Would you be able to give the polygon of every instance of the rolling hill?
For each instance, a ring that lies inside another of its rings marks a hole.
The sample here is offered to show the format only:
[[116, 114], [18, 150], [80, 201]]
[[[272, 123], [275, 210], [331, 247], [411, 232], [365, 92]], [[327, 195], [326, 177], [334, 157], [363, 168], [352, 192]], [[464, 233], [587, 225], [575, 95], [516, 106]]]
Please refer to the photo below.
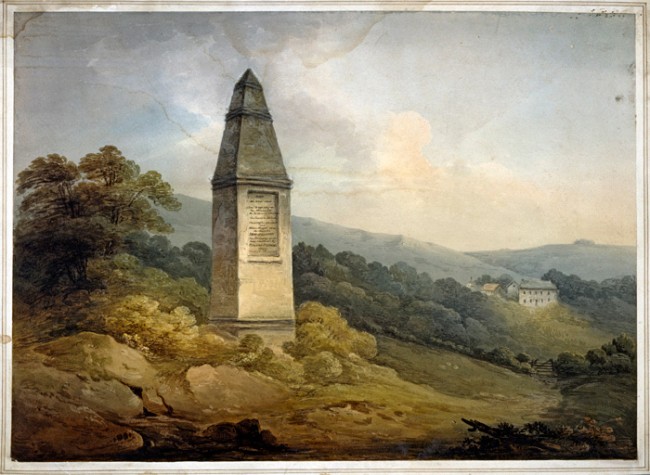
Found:
[[499, 266], [524, 275], [535, 277], [540, 277], [550, 269], [554, 268], [566, 274], [575, 274], [583, 279], [601, 281], [608, 278], [621, 277], [625, 275], [636, 275], [636, 249], [632, 246], [599, 245], [588, 241], [578, 241], [573, 244], [562, 244], [548, 245], [535, 248], [519, 250], [504, 250], [473, 252], [467, 254], [480, 260], [487, 264]]
[[[426, 272], [434, 279], [452, 277], [463, 284], [472, 277], [476, 277], [486, 274], [497, 276], [507, 273], [517, 279], [522, 278], [519, 274], [500, 267], [485, 263], [471, 256], [431, 243], [423, 242], [400, 235], [372, 233], [358, 229], [354, 229], [323, 222], [316, 219], [292, 216], [292, 232], [294, 245], [300, 242], [314, 246], [321, 244], [334, 253], [350, 251], [364, 256], [368, 262], [376, 261], [389, 266], [402, 260], [422, 272]], [[161, 210], [163, 217], [174, 226], [176, 232], [168, 237], [174, 245], [180, 246], [190, 241], [198, 241], [210, 244], [211, 234], [210, 227], [211, 203], [182, 195], [177, 195], [183, 206], [181, 212], [169, 212]]]
[[[387, 266], [402, 260], [422, 272], [426, 272], [434, 279], [452, 277], [463, 284], [471, 278], [487, 274], [497, 277], [506, 273], [519, 280], [523, 277], [539, 277], [552, 267], [567, 274], [576, 274], [582, 278], [600, 280], [636, 273], [636, 252], [633, 246], [610, 246], [587, 243], [564, 245], [549, 245], [531, 249], [517, 250], [503, 250], [463, 253], [431, 243], [420, 241], [401, 235], [374, 233], [327, 223], [311, 218], [293, 216], [292, 221], [293, 244], [301, 242], [314, 246], [321, 244], [332, 252], [350, 251], [363, 256], [370, 262], [375, 260]], [[177, 195], [183, 206], [180, 212], [160, 211], [164, 218], [173, 225], [176, 231], [168, 237], [174, 245], [179, 246], [191, 241], [199, 241], [210, 245], [211, 239], [210, 221], [211, 211], [211, 202], [182, 195]]]
[[521, 275], [498, 266], [487, 264], [471, 256], [431, 243], [420, 241], [401, 235], [374, 233], [322, 222], [311, 218], [292, 217], [293, 243], [303, 242], [313, 246], [321, 244], [333, 253], [348, 251], [364, 256], [368, 262], [376, 261], [389, 266], [397, 262], [403, 261], [422, 272], [427, 272], [434, 280], [447, 277], [451, 277], [464, 284], [472, 277], [476, 277], [486, 274], [497, 276], [507, 273], [516, 279], [520, 279]]

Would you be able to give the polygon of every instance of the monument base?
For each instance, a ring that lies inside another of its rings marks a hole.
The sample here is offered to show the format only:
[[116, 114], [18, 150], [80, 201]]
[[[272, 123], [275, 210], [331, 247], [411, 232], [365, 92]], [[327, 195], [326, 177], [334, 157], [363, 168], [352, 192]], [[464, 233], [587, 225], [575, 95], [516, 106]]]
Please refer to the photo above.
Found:
[[212, 319], [209, 326], [216, 332], [227, 338], [240, 339], [249, 334], [254, 334], [259, 335], [267, 346], [281, 348], [283, 343], [294, 340], [295, 336], [295, 322], [293, 319], [279, 320], [248, 320], [226, 319]]

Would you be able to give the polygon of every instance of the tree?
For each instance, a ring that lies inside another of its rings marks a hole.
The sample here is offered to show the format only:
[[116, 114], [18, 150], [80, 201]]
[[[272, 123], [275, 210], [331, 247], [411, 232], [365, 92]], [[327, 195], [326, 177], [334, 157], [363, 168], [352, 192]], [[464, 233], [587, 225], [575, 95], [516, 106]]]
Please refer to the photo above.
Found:
[[79, 187], [85, 196], [87, 205], [91, 214], [102, 217], [107, 220], [116, 232], [116, 238], [109, 241], [104, 250], [104, 255], [111, 255], [118, 251], [124, 236], [136, 230], [144, 230], [160, 233], [170, 233], [174, 229], [162, 219], [154, 205], [172, 211], [178, 211], [182, 204], [174, 197], [171, 185], [163, 180], [159, 172], [151, 171], [141, 174], [139, 166], [133, 161], [127, 160], [115, 146], [108, 145], [101, 148], [99, 153], [88, 154], [80, 160], [79, 167], [87, 181], [80, 183]]
[[107, 234], [103, 228], [102, 223], [85, 216], [78, 186], [81, 175], [77, 165], [63, 156], [56, 154], [51, 154], [46, 157], [38, 157], [24, 170], [19, 173], [17, 183], [17, 193], [24, 196], [19, 208], [19, 217], [15, 229], [15, 261], [18, 278], [24, 278], [34, 286], [37, 292], [46, 295], [51, 295], [60, 291], [59, 284], [65, 282], [70, 286], [81, 286], [87, 283], [87, 262], [101, 246]]
[[15, 229], [15, 241], [17, 276], [30, 282], [40, 294], [55, 295], [77, 288], [92, 289], [87, 272], [89, 258], [113, 256], [120, 249], [128, 232], [139, 230], [169, 232], [173, 230], [159, 215], [156, 206], [171, 210], [180, 210], [180, 204], [174, 196], [171, 186], [154, 170], [141, 174], [138, 165], [124, 157], [116, 147], [107, 144], [99, 153], [85, 155], [77, 165], [63, 156], [56, 154], [36, 158], [27, 168], [18, 174], [17, 193], [24, 196], [19, 209], [20, 214]]
[[553, 366], [554, 371], [559, 375], [563, 376], [567, 376], [585, 374], [587, 367], [587, 361], [583, 356], [569, 352], [564, 352], [559, 354], [556, 361], [554, 361]]

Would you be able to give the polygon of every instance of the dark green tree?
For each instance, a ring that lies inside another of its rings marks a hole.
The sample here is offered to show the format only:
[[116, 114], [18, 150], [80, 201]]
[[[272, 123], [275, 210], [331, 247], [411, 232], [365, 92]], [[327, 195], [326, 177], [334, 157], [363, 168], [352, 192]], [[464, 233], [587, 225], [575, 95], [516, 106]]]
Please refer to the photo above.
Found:
[[17, 193], [23, 196], [15, 229], [15, 264], [17, 277], [30, 283], [32, 289], [43, 295], [55, 295], [74, 289], [89, 289], [93, 287], [87, 275], [88, 261], [93, 258], [111, 256], [120, 249], [127, 233], [138, 230], [169, 232], [173, 230], [160, 216], [156, 207], [172, 210], [180, 210], [180, 204], [174, 196], [171, 186], [154, 170], [141, 174], [136, 163], [126, 159], [116, 147], [107, 144], [99, 153], [85, 155], [78, 165], [63, 156], [56, 154], [35, 158], [27, 168], [19, 173], [17, 181]]

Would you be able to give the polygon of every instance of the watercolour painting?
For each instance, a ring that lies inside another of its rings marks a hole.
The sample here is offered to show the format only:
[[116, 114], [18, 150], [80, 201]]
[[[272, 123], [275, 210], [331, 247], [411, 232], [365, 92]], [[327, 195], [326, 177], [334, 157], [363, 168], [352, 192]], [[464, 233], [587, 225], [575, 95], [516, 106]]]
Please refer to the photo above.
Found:
[[3, 336], [2, 473], [472, 473], [483, 472], [648, 473], [647, 38], [646, 2], [508, 4], [196, 2], [42, 3], [3, 1]]

